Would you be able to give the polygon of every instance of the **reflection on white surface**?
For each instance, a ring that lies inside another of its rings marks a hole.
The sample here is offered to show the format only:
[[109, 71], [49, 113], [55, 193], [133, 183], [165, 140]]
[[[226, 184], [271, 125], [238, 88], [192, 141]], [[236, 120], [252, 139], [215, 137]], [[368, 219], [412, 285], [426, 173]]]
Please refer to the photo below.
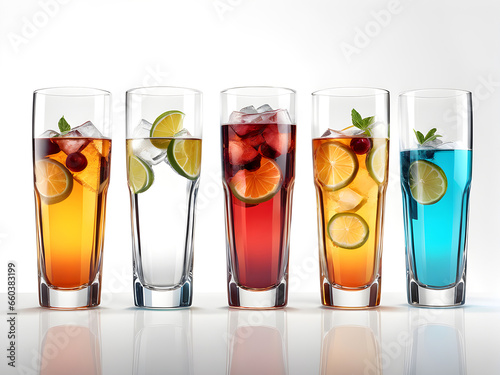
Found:
[[229, 333], [228, 348], [228, 358], [227, 373], [230, 375], [251, 375], [255, 374], [264, 375], [275, 375], [288, 374], [286, 333], [287, 329], [286, 318], [286, 311], [282, 310], [270, 311], [257, 310], [251, 311], [238, 311], [230, 310], [228, 313], [228, 329]]
[[407, 375], [462, 375], [466, 374], [464, 331], [463, 312], [463, 308], [455, 309], [433, 309], [411, 309], [410, 315], [411, 337], [411, 344], [409, 352], [409, 357], [407, 361]]
[[141, 310], [137, 310], [134, 317], [135, 321], [134, 328], [135, 333], [134, 348], [134, 375], [177, 374], [193, 374], [191, 326], [191, 312], [188, 308], [183, 310], [167, 311]]
[[100, 316], [98, 311], [93, 310], [68, 313], [64, 311], [53, 311], [47, 310], [40, 314], [42, 337], [40, 348], [40, 375], [101, 375], [101, 368]]
[[380, 330], [380, 320], [378, 311], [336, 311], [324, 310], [322, 316], [323, 334], [321, 356], [321, 374], [336, 375], [363, 375], [365, 374], [376, 375], [382, 374], [378, 333]]

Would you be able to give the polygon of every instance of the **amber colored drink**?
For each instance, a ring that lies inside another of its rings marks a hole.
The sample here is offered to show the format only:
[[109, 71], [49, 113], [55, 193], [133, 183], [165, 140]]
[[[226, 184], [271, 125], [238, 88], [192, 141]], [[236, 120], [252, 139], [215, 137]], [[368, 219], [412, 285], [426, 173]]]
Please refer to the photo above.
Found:
[[[61, 289], [73, 289], [91, 285], [98, 278], [100, 282], [101, 275], [99, 271], [102, 258], [102, 248], [104, 237], [106, 194], [109, 182], [111, 139], [75, 138], [56, 138], [34, 138], [35, 172], [35, 189], [39, 259], [39, 277], [43, 278], [49, 287]], [[68, 175], [67, 185], [73, 185], [55, 198], [47, 198], [47, 185], [45, 178], [48, 171], [55, 170], [63, 176]]]
[[[242, 288], [263, 290], [274, 287], [280, 283], [288, 269], [288, 245], [292, 190], [294, 185], [295, 145], [296, 125], [260, 124], [256, 125], [236, 124], [222, 126], [223, 163], [223, 179], [226, 196], [226, 205], [230, 267], [230, 272], [235, 283]], [[248, 197], [238, 193], [240, 187], [255, 183], [256, 188], [254, 193], [247, 189]]]
[[[363, 138], [370, 148], [364, 154], [356, 154], [352, 148], [352, 140], [363, 139], [359, 137], [329, 138], [313, 138], [313, 151], [314, 169], [318, 206], [318, 222], [320, 245], [320, 255], [323, 260], [321, 267], [321, 279], [323, 304], [331, 305], [329, 294], [325, 291], [328, 284], [345, 288], [359, 289], [370, 286], [380, 277], [382, 244], [383, 204], [387, 185], [388, 155], [389, 140], [384, 138]], [[332, 228], [332, 223], [335, 218], [343, 218], [341, 224], [347, 226], [354, 221], [362, 223], [363, 228], [359, 228], [360, 225], [347, 229], [341, 244], [334, 232], [345, 228]], [[337, 175], [336, 179], [344, 182], [335, 186], [327, 186], [321, 180], [321, 174], [326, 165], [329, 169], [333, 167]], [[358, 240], [353, 240], [347, 230], [359, 230], [364, 232]], [[333, 159], [328, 162], [320, 161], [322, 152]], [[342, 169], [347, 165], [354, 165], [351, 171]]]

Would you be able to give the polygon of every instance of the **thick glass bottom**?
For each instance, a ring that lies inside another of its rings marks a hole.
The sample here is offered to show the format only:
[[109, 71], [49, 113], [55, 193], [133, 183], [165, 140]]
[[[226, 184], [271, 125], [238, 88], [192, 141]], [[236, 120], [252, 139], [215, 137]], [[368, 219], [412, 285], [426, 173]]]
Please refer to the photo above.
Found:
[[411, 272], [407, 272], [407, 293], [408, 303], [415, 306], [426, 307], [454, 307], [463, 305], [465, 302], [465, 272], [461, 279], [452, 287], [440, 289], [428, 288], [421, 285], [415, 280]]
[[100, 276], [99, 275], [91, 285], [78, 289], [58, 289], [48, 285], [43, 278], [40, 278], [39, 283], [39, 300], [40, 306], [48, 308], [65, 310], [82, 309], [98, 306], [100, 302], [101, 286]]
[[322, 303], [324, 306], [337, 308], [350, 309], [361, 309], [375, 307], [380, 304], [381, 286], [381, 279], [379, 275], [374, 282], [368, 287], [361, 289], [343, 288], [336, 285], [332, 285], [326, 278], [322, 278]]
[[142, 285], [138, 277], [134, 274], [134, 300], [135, 306], [150, 308], [179, 308], [192, 306], [192, 277], [190, 274], [185, 283], [179, 287], [174, 289], [154, 289], [148, 288]]
[[247, 289], [238, 286], [232, 278], [228, 284], [228, 302], [229, 306], [234, 308], [265, 309], [284, 308], [287, 304], [287, 294], [288, 290], [287, 281], [287, 277], [285, 276], [280, 284], [272, 288], [263, 290]]

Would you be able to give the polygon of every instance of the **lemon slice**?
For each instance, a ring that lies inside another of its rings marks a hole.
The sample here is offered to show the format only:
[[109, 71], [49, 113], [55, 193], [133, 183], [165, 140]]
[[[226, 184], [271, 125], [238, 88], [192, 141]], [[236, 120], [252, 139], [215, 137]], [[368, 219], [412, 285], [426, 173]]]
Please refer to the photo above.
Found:
[[333, 243], [341, 248], [350, 249], [355, 249], [360, 247], [367, 241], [369, 234], [369, 228], [367, 223], [360, 215], [352, 213], [338, 213], [331, 218], [328, 224], [328, 234]]
[[[150, 138], [168, 138], [173, 137], [183, 129], [183, 125], [184, 113], [180, 111], [176, 110], [171, 110], [164, 113], [157, 117], [152, 126], [150, 133]], [[160, 149], [167, 149], [170, 143], [171, 139], [150, 139], [151, 143], [156, 147]]]
[[447, 179], [443, 170], [435, 164], [424, 160], [417, 160], [410, 165], [409, 170], [409, 182], [411, 195], [417, 202], [424, 205], [428, 205], [436, 203], [445, 195], [447, 188]]
[[168, 148], [167, 153], [168, 160], [173, 169], [181, 175], [191, 180], [194, 180], [199, 177], [201, 165], [201, 139], [172, 139]]
[[366, 159], [366, 166], [369, 173], [372, 178], [379, 184], [380, 184], [385, 180], [387, 159], [387, 147], [384, 143], [372, 149]]
[[128, 179], [129, 185], [135, 195], [136, 194], [142, 193], [150, 188], [154, 180], [154, 173], [150, 166], [143, 160], [135, 155], [131, 155], [129, 158], [128, 169]]
[[53, 204], [61, 202], [71, 194], [73, 186], [73, 177], [67, 168], [59, 162], [51, 159], [43, 159], [35, 162], [35, 184], [38, 192], [42, 200], [47, 204]]
[[315, 176], [318, 181], [328, 189], [333, 191], [338, 190], [348, 185], [356, 176], [359, 166], [356, 155], [346, 146], [341, 143], [335, 141], [323, 143], [314, 154], [315, 170]]

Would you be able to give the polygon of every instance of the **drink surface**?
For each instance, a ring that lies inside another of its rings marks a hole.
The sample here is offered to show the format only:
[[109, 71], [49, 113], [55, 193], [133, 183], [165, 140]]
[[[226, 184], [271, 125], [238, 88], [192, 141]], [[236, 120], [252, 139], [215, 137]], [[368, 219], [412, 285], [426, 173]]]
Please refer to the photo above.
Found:
[[[135, 270], [142, 284], [146, 287], [172, 289], [183, 284], [191, 271], [192, 258], [191, 254], [194, 220], [194, 209], [196, 194], [199, 183], [199, 175], [189, 178], [180, 174], [173, 165], [172, 154], [167, 155], [167, 149], [171, 142], [183, 143], [186, 150], [195, 150], [196, 155], [192, 155], [199, 171], [201, 161], [201, 139], [176, 137], [147, 138], [127, 139], [126, 143], [129, 185], [131, 196], [132, 228], [134, 235], [134, 254]], [[140, 158], [146, 158], [145, 150], [150, 151], [154, 158], [140, 159], [150, 175], [151, 182], [147, 184], [147, 188], [135, 192], [131, 180], [131, 157]]]
[[[422, 285], [438, 288], [451, 286], [457, 282], [464, 266], [464, 254], [466, 243], [466, 236], [469, 194], [471, 179], [472, 150], [426, 150], [410, 150], [401, 152], [401, 181], [403, 198], [405, 229], [409, 265], [417, 280]], [[410, 164], [420, 160], [428, 161], [440, 167], [446, 176], [447, 186], [444, 196], [434, 204], [420, 204], [414, 199], [410, 190], [409, 172]]]
[[[343, 287], [358, 288], [371, 285], [380, 273], [380, 257], [382, 249], [383, 206], [387, 181], [389, 140], [385, 138], [345, 137], [331, 138], [325, 137], [313, 139], [313, 151], [314, 171], [318, 205], [318, 221], [320, 248], [321, 255], [324, 259], [321, 272], [323, 277], [327, 278], [330, 283]], [[324, 176], [325, 170], [332, 171], [332, 179], [341, 183], [327, 184]], [[364, 149], [361, 155], [354, 152], [356, 142], [361, 143]], [[336, 241], [335, 232], [340, 233], [344, 231], [345, 242]], [[356, 230], [360, 240], [354, 240], [348, 230]], [[339, 228], [333, 223], [337, 219], [341, 219]], [[358, 226], [348, 227], [357, 223]]]
[[[42, 275], [48, 284], [58, 288], [74, 288], [89, 285], [96, 277], [101, 261], [101, 252], [104, 236], [106, 194], [109, 183], [111, 140], [103, 139], [71, 137], [73, 138], [34, 138], [35, 172], [35, 190], [39, 244], [39, 252]], [[66, 182], [69, 188], [56, 199], [47, 198], [42, 190], [48, 186], [41, 179], [43, 169], [52, 166], [68, 178]]]
[[295, 164], [295, 146], [296, 126], [276, 124], [230, 124], [222, 126], [223, 166], [223, 181], [226, 197], [226, 207], [228, 234], [228, 244], [232, 263], [230, 271], [240, 287], [252, 289], [264, 289], [271, 288], [279, 284], [287, 270], [289, 227], [291, 211], [291, 199], [294, 182]]

